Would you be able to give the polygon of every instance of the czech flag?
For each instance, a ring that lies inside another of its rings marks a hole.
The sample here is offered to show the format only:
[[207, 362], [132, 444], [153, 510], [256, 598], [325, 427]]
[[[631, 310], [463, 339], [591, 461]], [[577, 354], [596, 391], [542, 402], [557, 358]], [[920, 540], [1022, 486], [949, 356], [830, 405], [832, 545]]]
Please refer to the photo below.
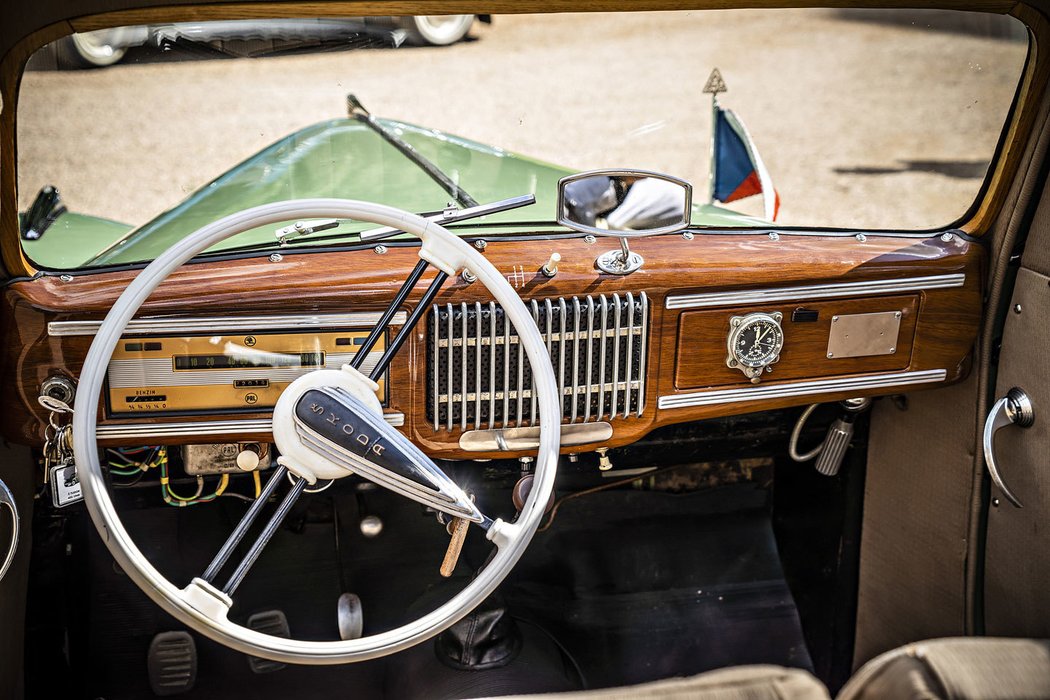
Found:
[[775, 222], [779, 209], [780, 201], [769, 174], [746, 128], [735, 113], [716, 104], [714, 110], [712, 199], [723, 203], [727, 203], [758, 194], [764, 194], [765, 218]]

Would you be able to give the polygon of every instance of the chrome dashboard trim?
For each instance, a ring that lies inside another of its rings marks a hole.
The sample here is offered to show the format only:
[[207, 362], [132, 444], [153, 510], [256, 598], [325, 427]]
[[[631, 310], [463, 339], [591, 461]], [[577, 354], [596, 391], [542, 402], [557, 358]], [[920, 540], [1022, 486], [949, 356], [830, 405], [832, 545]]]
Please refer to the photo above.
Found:
[[[148, 424], [134, 423], [97, 425], [96, 434], [99, 439], [138, 438], [149, 440], [156, 438], [198, 436], [243, 433], [270, 433], [272, 424], [272, 418], [258, 418], [260, 419], [216, 420], [193, 422], [152, 423]], [[405, 417], [401, 412], [384, 413], [384, 417], [391, 426], [399, 427], [404, 425]]]
[[[540, 426], [471, 430], [463, 433], [459, 440], [459, 448], [469, 452], [518, 451], [536, 449], [539, 445]], [[562, 431], [560, 443], [562, 447], [581, 445], [609, 440], [613, 434], [613, 429], [610, 423], [603, 421], [597, 422], [570, 424], [562, 424]]]
[[960, 287], [964, 285], [966, 276], [963, 272], [942, 275], [810, 285], [714, 292], [668, 296], [665, 301], [665, 308], [672, 309], [704, 308], [820, 299], [920, 291]]
[[658, 400], [658, 408], [663, 409], [717, 405], [749, 401], [774, 399], [825, 393], [874, 389], [944, 381], [947, 376], [947, 369], [890, 373], [797, 382], [788, 384], [753, 386], [661, 396]]
[[[240, 332], [256, 332], [268, 330], [290, 330], [369, 326], [373, 326], [380, 320], [381, 312], [353, 312], [338, 314], [297, 314], [254, 316], [190, 317], [165, 317], [132, 319], [127, 326], [125, 335], [148, 334], [210, 333], [223, 334], [231, 331]], [[76, 336], [94, 336], [101, 325], [101, 320], [83, 320], [79, 321], [53, 321], [48, 323], [48, 334], [53, 337]], [[390, 325], [403, 325], [407, 318], [406, 312], [396, 312]]]

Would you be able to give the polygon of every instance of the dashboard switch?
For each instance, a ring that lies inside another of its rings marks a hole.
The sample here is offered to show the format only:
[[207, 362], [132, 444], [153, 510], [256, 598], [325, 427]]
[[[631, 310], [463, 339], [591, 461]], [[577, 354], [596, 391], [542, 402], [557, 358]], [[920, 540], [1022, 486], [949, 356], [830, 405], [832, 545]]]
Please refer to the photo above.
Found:
[[558, 272], [558, 264], [561, 259], [561, 255], [557, 252], [553, 252], [546, 263], [540, 268], [542, 274], [549, 278], [553, 278]]

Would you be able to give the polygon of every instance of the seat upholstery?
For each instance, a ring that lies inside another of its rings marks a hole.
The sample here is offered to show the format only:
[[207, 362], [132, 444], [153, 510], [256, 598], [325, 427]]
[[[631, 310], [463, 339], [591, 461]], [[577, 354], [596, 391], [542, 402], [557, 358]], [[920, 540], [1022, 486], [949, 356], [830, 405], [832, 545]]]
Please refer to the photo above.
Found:
[[[806, 671], [770, 665], [757, 665], [722, 669], [687, 678], [670, 679], [635, 686], [563, 693], [546, 696], [560, 700], [637, 700], [641, 699], [684, 700], [831, 700], [828, 692], [820, 682]], [[539, 696], [509, 696], [501, 700], [522, 700]]]
[[888, 698], [903, 700], [1029, 700], [1050, 698], [1050, 641], [1042, 640], [991, 638], [946, 638], [910, 644], [877, 657], [858, 670], [838, 695], [838, 700], [870, 700]]
[[[838, 695], [836, 700], [1050, 700], [1050, 640], [991, 638], [946, 638], [915, 643], [886, 653], [865, 664], [850, 680]], [[635, 686], [544, 695], [516, 696], [504, 700], [545, 697], [570, 700], [825, 700], [831, 697], [819, 681], [805, 671], [774, 666], [743, 666], [713, 671], [689, 678], [678, 678]]]

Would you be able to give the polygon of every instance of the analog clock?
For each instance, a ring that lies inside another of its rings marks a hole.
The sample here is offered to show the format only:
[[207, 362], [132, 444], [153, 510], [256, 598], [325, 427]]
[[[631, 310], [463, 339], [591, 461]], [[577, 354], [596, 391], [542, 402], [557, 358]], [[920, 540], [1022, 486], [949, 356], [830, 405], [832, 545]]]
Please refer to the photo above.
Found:
[[730, 329], [727, 341], [728, 354], [726, 362], [728, 366], [739, 369], [756, 384], [760, 381], [763, 372], [772, 371], [770, 366], [779, 360], [784, 341], [783, 331], [781, 326], [782, 314], [778, 312], [770, 313], [757, 312], [742, 316], [735, 316], [730, 319]]

